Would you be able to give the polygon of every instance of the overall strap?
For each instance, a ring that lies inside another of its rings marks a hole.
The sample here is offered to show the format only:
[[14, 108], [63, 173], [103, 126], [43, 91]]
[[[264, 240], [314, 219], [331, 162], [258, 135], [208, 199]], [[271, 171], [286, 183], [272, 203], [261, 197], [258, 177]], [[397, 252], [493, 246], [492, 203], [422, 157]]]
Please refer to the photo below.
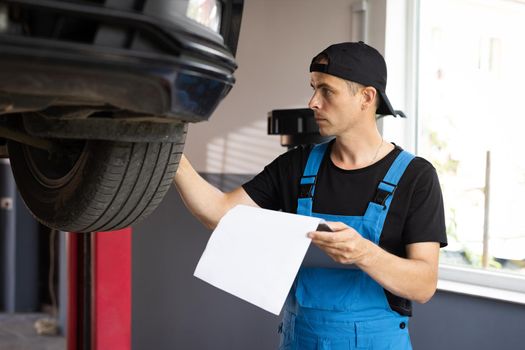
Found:
[[382, 205], [385, 210], [388, 211], [394, 193], [401, 177], [405, 171], [409, 164], [415, 157], [414, 155], [410, 153], [405, 151], [400, 151], [402, 152], [398, 155], [389, 169], [383, 180], [379, 183], [375, 197], [373, 201], [378, 204]]
[[330, 142], [315, 145], [311, 151], [308, 158], [307, 163], [300, 181], [299, 197], [298, 198], [297, 214], [311, 216], [312, 214], [313, 199], [318, 171], [324, 155]]

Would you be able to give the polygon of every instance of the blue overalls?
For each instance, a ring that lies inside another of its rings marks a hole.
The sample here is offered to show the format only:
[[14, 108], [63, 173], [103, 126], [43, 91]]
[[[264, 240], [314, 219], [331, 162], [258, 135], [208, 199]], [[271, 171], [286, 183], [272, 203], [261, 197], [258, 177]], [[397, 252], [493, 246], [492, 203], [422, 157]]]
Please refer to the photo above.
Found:
[[[412, 349], [408, 332], [408, 317], [402, 316], [391, 309], [381, 286], [360, 269], [307, 267], [302, 266], [285, 305], [283, 321], [280, 327], [281, 338], [280, 349], [287, 350], [311, 350], [388, 349], [403, 350]], [[317, 172], [329, 143], [314, 146], [311, 152], [301, 180], [301, 189], [298, 202], [297, 214], [319, 217], [329, 221], [339, 221], [354, 228], [364, 237], [378, 245], [386, 216], [397, 185], [406, 168], [414, 156], [403, 150], [397, 157], [379, 186], [375, 199], [369, 203], [364, 216], [345, 216], [322, 214], [312, 212], [313, 201]]]

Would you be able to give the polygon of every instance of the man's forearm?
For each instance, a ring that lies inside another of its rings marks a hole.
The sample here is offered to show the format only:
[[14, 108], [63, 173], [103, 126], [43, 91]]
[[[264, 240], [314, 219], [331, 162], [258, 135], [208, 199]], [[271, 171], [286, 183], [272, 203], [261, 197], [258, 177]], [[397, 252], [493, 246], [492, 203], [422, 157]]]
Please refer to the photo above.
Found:
[[205, 226], [211, 229], [215, 228], [219, 221], [229, 209], [238, 204], [256, 205], [241, 187], [229, 193], [224, 193], [210, 184], [197, 173], [183, 154], [177, 172], [174, 178], [175, 184], [186, 206], [194, 216], [200, 220]]
[[207, 228], [214, 228], [224, 213], [221, 210], [224, 193], [207, 182], [195, 171], [184, 155], [181, 158], [177, 172], [174, 178], [175, 185], [180, 194], [183, 201], [186, 206], [194, 216], [200, 220]]
[[328, 222], [333, 232], [317, 231], [309, 233], [309, 238], [336, 261], [345, 264], [355, 264], [386, 289], [396, 295], [423, 303], [429, 300], [434, 293], [436, 288], [440, 244], [436, 242], [427, 242], [415, 243], [406, 245], [406, 258], [402, 258], [388, 252], [362, 236], [354, 229], [341, 222]]
[[439, 253], [439, 243], [428, 242], [412, 244], [407, 246], [409, 258], [402, 258], [387, 252], [370, 241], [370, 252], [366, 257], [356, 264], [381, 285], [392, 293], [399, 296], [422, 303], [427, 302], [432, 296], [436, 290], [438, 265], [437, 261]]

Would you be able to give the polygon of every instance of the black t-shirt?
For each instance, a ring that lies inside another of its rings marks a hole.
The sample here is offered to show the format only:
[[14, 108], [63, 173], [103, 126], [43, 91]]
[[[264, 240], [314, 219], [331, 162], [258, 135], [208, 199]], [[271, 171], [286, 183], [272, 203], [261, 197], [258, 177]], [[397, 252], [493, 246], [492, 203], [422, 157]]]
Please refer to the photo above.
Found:
[[[405, 245], [420, 242], [439, 242], [443, 248], [447, 243], [442, 196], [438, 178], [434, 167], [427, 160], [417, 156], [410, 163], [400, 180], [389, 209], [380, 239], [379, 246], [391, 253], [401, 257], [406, 257]], [[354, 170], [339, 169], [331, 160], [329, 156], [333, 140], [324, 156], [318, 172], [313, 202], [313, 212], [326, 214], [350, 216], [363, 216], [369, 203], [374, 198], [378, 185], [385, 175], [393, 162], [402, 149], [398, 146], [381, 160], [367, 167]], [[300, 181], [310, 152], [313, 146], [309, 145], [296, 148], [281, 155], [251, 180], [243, 185], [244, 190], [260, 207], [292, 213], [296, 213]], [[411, 315], [411, 302], [385, 291], [391, 307], [402, 315]]]

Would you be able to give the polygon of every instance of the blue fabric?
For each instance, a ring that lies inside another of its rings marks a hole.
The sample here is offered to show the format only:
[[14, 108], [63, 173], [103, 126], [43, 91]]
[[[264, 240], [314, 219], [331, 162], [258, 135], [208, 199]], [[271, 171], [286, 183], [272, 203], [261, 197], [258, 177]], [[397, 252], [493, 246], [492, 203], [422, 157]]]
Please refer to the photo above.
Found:
[[303, 184], [314, 184], [316, 179], [316, 177], [315, 176], [312, 176], [308, 177], [302, 177], [300, 183]]
[[[309, 184], [313, 184], [311, 191], [311, 197], [313, 196], [315, 189], [315, 184], [318, 171], [320, 165], [329, 143], [325, 143], [321, 144], [315, 146], [310, 153], [303, 175], [300, 181], [300, 185]], [[298, 200], [298, 208], [297, 213], [311, 213], [312, 209], [312, 198], [300, 198]], [[305, 215], [310, 215], [308, 214], [302, 214]]]
[[[408, 333], [408, 318], [400, 315], [390, 308], [382, 287], [365, 273], [358, 269], [345, 269], [309, 268], [304, 267], [300, 270], [285, 307], [280, 349], [298, 349], [302, 350], [315, 349], [383, 349], [406, 350], [411, 349]], [[354, 228], [365, 238], [378, 244], [387, 214], [398, 183], [408, 165], [415, 156], [403, 150], [394, 161], [382, 182], [378, 185], [378, 189], [389, 193], [383, 204], [370, 202], [364, 216], [344, 216], [323, 214], [312, 212], [315, 189], [315, 180], [323, 157], [327, 149], [328, 142], [314, 147], [311, 152], [300, 183], [312, 185], [309, 195], [298, 199], [297, 214], [318, 217], [330, 221], [339, 221]]]

